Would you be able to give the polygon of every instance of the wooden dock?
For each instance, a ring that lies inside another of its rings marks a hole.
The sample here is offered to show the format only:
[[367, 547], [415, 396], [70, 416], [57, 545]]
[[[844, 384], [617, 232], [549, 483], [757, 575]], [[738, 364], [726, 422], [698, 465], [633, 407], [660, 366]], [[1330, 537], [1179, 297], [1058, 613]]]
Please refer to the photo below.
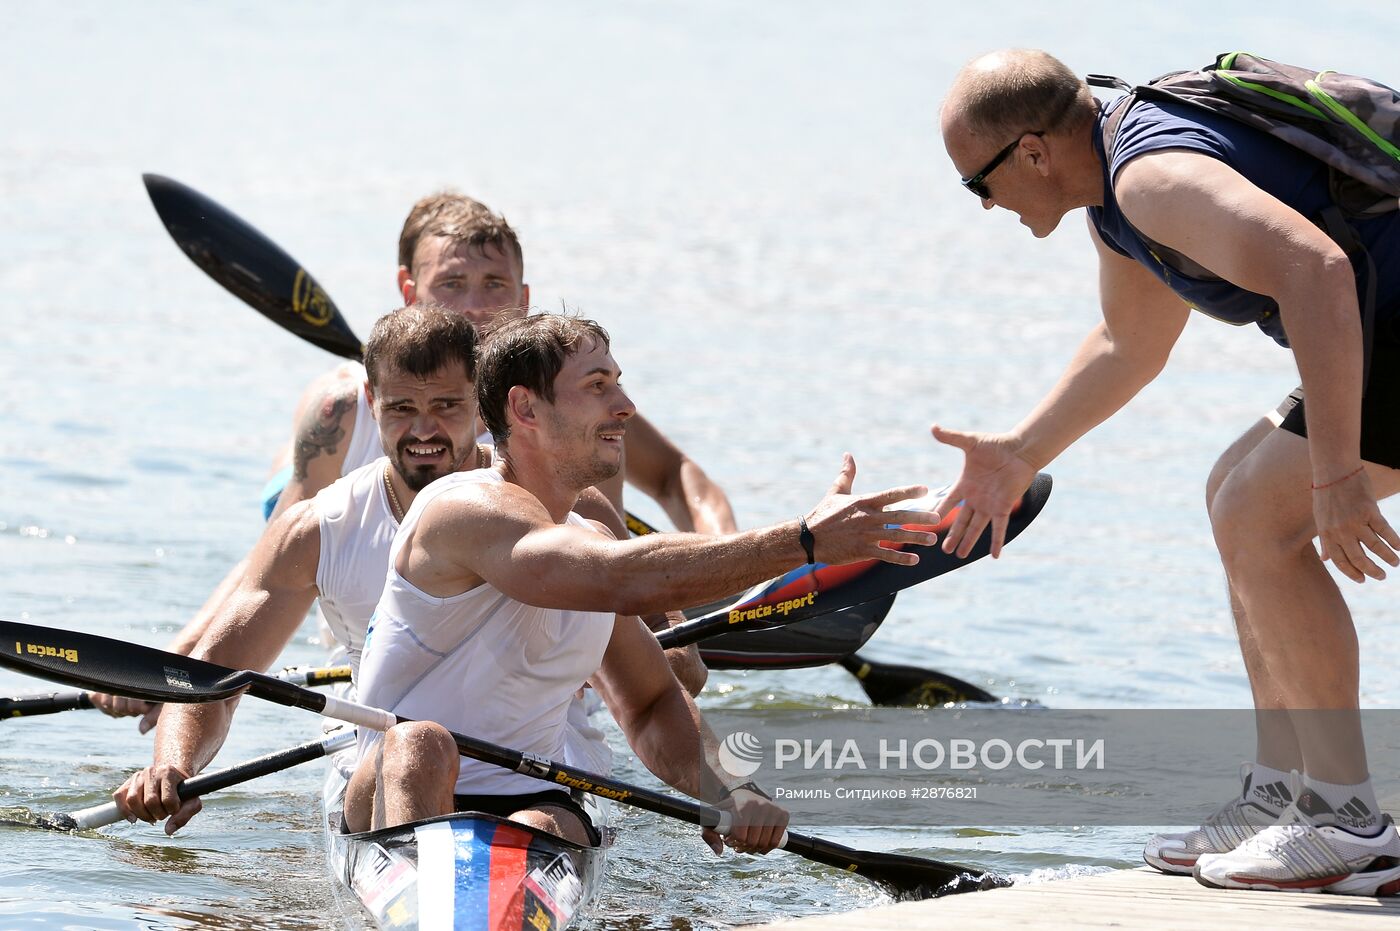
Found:
[[1144, 867], [1070, 880], [1026, 885], [921, 902], [911, 902], [835, 915], [818, 916], [757, 926], [749, 931], [916, 931], [920, 929], [1064, 929], [1128, 928], [1149, 931], [1184, 929], [1247, 928], [1365, 931], [1400, 928], [1400, 897], [1381, 899], [1334, 895], [1208, 889], [1189, 876], [1169, 876]]

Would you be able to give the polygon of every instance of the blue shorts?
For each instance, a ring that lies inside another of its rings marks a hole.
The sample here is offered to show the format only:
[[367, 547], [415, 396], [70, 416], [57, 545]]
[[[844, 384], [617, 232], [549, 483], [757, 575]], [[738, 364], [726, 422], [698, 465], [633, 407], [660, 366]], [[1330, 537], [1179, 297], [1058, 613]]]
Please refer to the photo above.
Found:
[[268, 520], [275, 509], [281, 494], [292, 476], [293, 466], [289, 464], [271, 477], [265, 485], [261, 493], [264, 521]]

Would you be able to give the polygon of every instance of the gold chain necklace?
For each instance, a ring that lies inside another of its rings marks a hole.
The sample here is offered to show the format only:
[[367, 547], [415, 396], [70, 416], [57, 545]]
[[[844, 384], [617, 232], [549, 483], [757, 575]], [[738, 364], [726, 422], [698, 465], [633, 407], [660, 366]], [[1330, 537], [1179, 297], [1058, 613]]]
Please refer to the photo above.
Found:
[[401, 523], [405, 515], [405, 513], [398, 501], [397, 496], [390, 479], [391, 464], [387, 463], [383, 475], [384, 484], [388, 495], [394, 517], [396, 521]]
[[[401, 523], [406, 514], [399, 502], [391, 481], [390, 474], [392, 467], [392, 463], [386, 463], [383, 478], [385, 488], [391, 505], [391, 509], [396, 521]], [[475, 451], [475, 469], [485, 468], [489, 460], [488, 455], [482, 445], [477, 444]]]

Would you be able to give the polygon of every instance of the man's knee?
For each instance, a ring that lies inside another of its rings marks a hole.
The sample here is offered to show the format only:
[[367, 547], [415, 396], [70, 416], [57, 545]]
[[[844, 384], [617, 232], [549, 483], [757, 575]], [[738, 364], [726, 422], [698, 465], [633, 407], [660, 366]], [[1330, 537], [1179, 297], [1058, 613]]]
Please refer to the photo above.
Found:
[[1260, 482], [1250, 480], [1240, 473], [1232, 473], [1221, 485], [1212, 499], [1209, 514], [1214, 539], [1231, 582], [1258, 571], [1277, 572], [1298, 558], [1316, 554], [1312, 547], [1312, 525], [1310, 513], [1304, 513], [1297, 508], [1279, 506], [1277, 491]]
[[1231, 473], [1256, 446], [1276, 427], [1268, 418], [1261, 418], [1225, 450], [1216, 461], [1209, 474], [1206, 487], [1206, 504], [1208, 515], [1212, 511], [1217, 494]]
[[383, 744], [382, 778], [387, 783], [403, 781], [436, 782], [450, 777], [454, 782], [459, 768], [459, 757], [455, 742], [446, 728], [434, 722], [416, 721], [398, 724], [385, 733]]
[[509, 819], [528, 826], [566, 839], [585, 846], [591, 846], [593, 841], [576, 813], [569, 809], [551, 805], [546, 805], [535, 808], [522, 810], [511, 815]]

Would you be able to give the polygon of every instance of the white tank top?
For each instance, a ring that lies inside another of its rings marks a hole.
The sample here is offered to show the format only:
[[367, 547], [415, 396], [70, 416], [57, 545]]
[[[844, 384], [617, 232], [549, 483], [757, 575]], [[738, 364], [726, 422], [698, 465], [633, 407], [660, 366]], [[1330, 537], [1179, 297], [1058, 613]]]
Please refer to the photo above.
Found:
[[344, 476], [385, 455], [368, 400], [365, 387], [366, 373], [361, 363], [349, 363], [345, 369], [358, 378], [356, 417], [347, 444], [346, 453], [340, 475]]
[[367, 626], [383, 590], [391, 543], [399, 527], [387, 497], [383, 480], [388, 461], [383, 455], [321, 490], [313, 499], [320, 526], [320, 554], [316, 576], [321, 616], [337, 642], [343, 647], [356, 679]]
[[[389, 563], [390, 546], [399, 528], [384, 490], [383, 476], [389, 460], [382, 456], [321, 490], [313, 500], [320, 527], [320, 555], [316, 576], [321, 618], [352, 668], [354, 679], [359, 681], [361, 656], [370, 620], [382, 594]], [[599, 703], [580, 698], [570, 704], [568, 718], [570, 726], [563, 759], [575, 766], [605, 775], [611, 771], [612, 757], [605, 735], [589, 720]]]
[[[440, 478], [418, 494], [391, 549], [384, 591], [370, 625], [358, 683], [360, 700], [410, 718], [436, 721], [453, 730], [522, 751], [585, 765], [567, 754], [570, 709], [582, 684], [598, 670], [613, 629], [614, 615], [538, 608], [515, 601], [486, 583], [461, 594], [440, 599], [420, 591], [395, 571], [398, 553], [427, 506], [462, 485], [504, 481], [495, 470], [478, 470]], [[463, 757], [455, 791], [459, 794], [517, 795], [540, 791], [544, 786], [537, 780]], [[375, 750], [382, 735], [360, 729], [360, 760]], [[566, 522], [592, 529], [586, 520], [570, 512]]]

